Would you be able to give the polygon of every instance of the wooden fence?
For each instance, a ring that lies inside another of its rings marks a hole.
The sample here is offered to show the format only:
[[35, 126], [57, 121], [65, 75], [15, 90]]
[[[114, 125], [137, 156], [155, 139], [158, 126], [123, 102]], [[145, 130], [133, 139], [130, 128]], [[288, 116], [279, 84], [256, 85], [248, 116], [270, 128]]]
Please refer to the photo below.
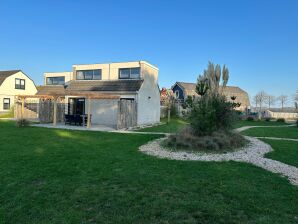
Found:
[[[38, 121], [42, 123], [49, 123], [53, 122], [53, 120], [54, 102], [52, 100], [48, 99], [45, 100], [41, 99], [30, 100], [26, 99], [24, 103], [24, 110], [22, 113], [22, 103], [21, 101], [17, 101], [16, 100], [14, 110], [15, 118], [18, 119], [22, 118], [34, 121]], [[60, 101], [57, 105], [57, 122], [64, 122], [65, 106], [64, 101]]]

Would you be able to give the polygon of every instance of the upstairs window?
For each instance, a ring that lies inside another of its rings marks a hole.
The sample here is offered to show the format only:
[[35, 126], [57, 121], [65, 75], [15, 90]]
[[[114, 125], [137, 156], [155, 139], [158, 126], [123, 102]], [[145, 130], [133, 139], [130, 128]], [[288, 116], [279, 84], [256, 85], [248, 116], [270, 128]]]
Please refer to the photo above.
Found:
[[46, 80], [46, 85], [64, 85], [65, 83], [65, 77], [61, 76], [62, 77], [47, 77]]
[[140, 77], [140, 68], [138, 67], [136, 68], [123, 68], [119, 69], [119, 79], [139, 79]]
[[94, 70], [80, 70], [76, 71], [76, 79], [79, 80], [101, 80], [102, 78], [101, 69], [98, 69]]
[[15, 89], [18, 89], [25, 90], [25, 79], [21, 79], [17, 78], [15, 80]]
[[9, 110], [10, 108], [10, 98], [4, 98], [3, 101], [3, 109], [5, 110]]

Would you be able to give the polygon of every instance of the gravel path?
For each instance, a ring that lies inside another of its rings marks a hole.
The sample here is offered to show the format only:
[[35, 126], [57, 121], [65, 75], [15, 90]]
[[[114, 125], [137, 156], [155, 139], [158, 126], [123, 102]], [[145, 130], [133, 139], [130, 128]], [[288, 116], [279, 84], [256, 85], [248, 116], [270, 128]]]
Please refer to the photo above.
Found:
[[298, 139], [286, 138], [271, 137], [257, 137], [255, 138], [261, 139], [265, 139], [278, 140], [293, 141], [298, 141]]
[[250, 142], [247, 146], [240, 150], [235, 152], [231, 152], [223, 154], [192, 153], [190, 152], [181, 152], [171, 151], [162, 147], [160, 143], [164, 138], [152, 141], [140, 147], [140, 151], [146, 154], [154, 156], [161, 158], [165, 158], [173, 160], [185, 160], [208, 161], [230, 161], [245, 162], [250, 163], [274, 173], [277, 173], [288, 178], [291, 183], [298, 186], [298, 168], [285, 164], [281, 162], [265, 158], [264, 157], [265, 154], [273, 150], [271, 146], [255, 138], [244, 136]]

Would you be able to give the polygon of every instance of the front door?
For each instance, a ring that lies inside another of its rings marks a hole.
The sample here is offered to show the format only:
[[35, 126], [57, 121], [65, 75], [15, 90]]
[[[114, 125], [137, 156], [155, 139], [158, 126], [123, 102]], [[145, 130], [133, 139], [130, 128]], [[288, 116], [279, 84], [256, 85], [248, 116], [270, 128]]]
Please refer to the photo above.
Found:
[[81, 115], [85, 114], [85, 98], [69, 98], [68, 101], [68, 114], [71, 115], [77, 114]]

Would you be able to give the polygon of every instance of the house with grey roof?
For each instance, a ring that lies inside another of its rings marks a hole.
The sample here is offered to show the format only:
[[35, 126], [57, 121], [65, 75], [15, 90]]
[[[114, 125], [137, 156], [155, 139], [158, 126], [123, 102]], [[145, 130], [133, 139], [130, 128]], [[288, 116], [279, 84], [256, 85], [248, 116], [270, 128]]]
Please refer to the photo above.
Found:
[[[134, 61], [132, 62], [125, 62], [102, 64], [77, 64], [72, 66], [72, 72], [46, 72], [44, 75], [44, 85], [38, 87], [37, 95], [43, 96], [48, 95], [55, 95], [64, 96], [65, 110], [65, 115], [71, 115], [76, 114], [82, 115], [86, 114], [88, 99], [83, 95], [100, 94], [101, 98], [91, 99], [91, 106], [92, 124], [97, 124], [104, 125], [116, 128], [125, 128], [146, 125], [156, 123], [160, 121], [160, 97], [158, 83], [158, 68], [145, 61]], [[121, 125], [118, 124], [121, 119]]]
[[20, 70], [11, 70], [7, 71], [0, 71], [0, 113], [6, 113], [14, 106], [15, 96], [20, 95], [32, 95], [36, 94], [37, 90], [33, 80], [30, 79], [30, 77]]
[[[238, 87], [234, 86], [227, 86], [223, 88], [222, 89], [222, 93], [226, 96], [227, 100], [232, 102], [232, 101], [236, 103], [241, 103], [240, 107], [236, 110], [244, 111], [250, 107], [250, 103], [248, 94], [242, 89]], [[184, 102], [188, 96], [194, 97], [198, 97], [198, 95], [196, 92], [196, 83], [176, 82], [171, 88], [177, 101]]]

